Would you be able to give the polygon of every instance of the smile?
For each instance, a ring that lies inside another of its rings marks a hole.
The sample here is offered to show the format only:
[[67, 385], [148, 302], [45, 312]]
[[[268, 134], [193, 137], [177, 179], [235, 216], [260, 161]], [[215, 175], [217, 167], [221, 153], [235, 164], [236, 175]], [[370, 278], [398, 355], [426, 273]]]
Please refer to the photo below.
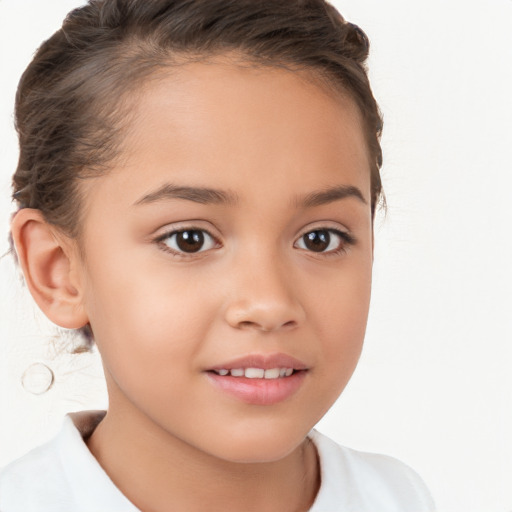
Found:
[[273, 368], [269, 369], [257, 368], [237, 368], [229, 370], [227, 369], [212, 370], [217, 374], [221, 376], [243, 377], [251, 379], [275, 379], [289, 377], [293, 374], [294, 370], [293, 368]]
[[308, 365], [286, 354], [252, 354], [209, 368], [204, 372], [215, 389], [224, 395], [236, 400], [252, 405], [272, 405], [287, 401], [301, 388], [310, 369]]

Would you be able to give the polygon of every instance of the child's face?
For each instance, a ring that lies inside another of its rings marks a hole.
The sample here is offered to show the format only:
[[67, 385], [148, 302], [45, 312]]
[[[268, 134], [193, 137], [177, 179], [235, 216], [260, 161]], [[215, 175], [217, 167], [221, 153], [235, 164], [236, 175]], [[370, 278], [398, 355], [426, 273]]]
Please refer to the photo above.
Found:
[[[123, 421], [142, 417], [153, 434], [170, 436], [217, 457], [237, 461], [275, 460], [292, 451], [335, 401], [354, 371], [362, 346], [369, 306], [372, 262], [372, 228], [368, 156], [359, 113], [351, 100], [337, 96], [286, 70], [239, 67], [219, 60], [214, 64], [188, 64], [147, 84], [137, 102], [119, 161], [113, 171], [84, 185], [86, 194], [84, 234], [85, 258], [78, 268], [84, 289], [84, 303], [104, 363], [112, 411], [123, 411]], [[266, 368], [268, 377], [276, 377], [271, 368], [296, 368], [296, 374], [272, 379], [221, 376], [213, 369]]]

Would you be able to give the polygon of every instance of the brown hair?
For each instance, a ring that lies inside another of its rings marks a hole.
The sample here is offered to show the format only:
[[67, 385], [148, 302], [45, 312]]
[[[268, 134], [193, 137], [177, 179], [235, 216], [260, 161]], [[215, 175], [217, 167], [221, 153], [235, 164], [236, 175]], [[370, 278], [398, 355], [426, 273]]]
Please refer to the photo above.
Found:
[[373, 213], [382, 195], [380, 173], [382, 158], [380, 143], [382, 120], [368, 81], [365, 64], [369, 49], [369, 40], [360, 28], [345, 21], [335, 8], [323, 0], [90, 0], [88, 4], [69, 13], [60, 29], [40, 47], [21, 79], [17, 92], [15, 118], [20, 144], [19, 164], [13, 178], [13, 196], [19, 206], [39, 209], [47, 220], [70, 236], [79, 236], [80, 197], [78, 184], [83, 179], [106, 171], [117, 152], [122, 124], [128, 111], [123, 105], [123, 99], [146, 77], [160, 68], [171, 66], [175, 63], [235, 51], [255, 65], [281, 66], [314, 71], [320, 79], [326, 80], [351, 96], [358, 105], [363, 117], [371, 163], [371, 200]]

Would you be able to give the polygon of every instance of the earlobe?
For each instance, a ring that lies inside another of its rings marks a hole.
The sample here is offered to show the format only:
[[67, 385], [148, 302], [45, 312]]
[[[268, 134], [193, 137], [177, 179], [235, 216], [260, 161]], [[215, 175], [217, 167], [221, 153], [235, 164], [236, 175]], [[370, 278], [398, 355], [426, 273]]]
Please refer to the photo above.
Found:
[[39, 307], [50, 320], [61, 327], [72, 329], [80, 328], [87, 324], [88, 319], [83, 306], [83, 294], [78, 277], [74, 271], [76, 255], [72, 252], [69, 245], [65, 244], [64, 235], [57, 233], [56, 228], [47, 223], [39, 210], [25, 208], [16, 213], [11, 225], [11, 230], [17, 255], [29, 290]]

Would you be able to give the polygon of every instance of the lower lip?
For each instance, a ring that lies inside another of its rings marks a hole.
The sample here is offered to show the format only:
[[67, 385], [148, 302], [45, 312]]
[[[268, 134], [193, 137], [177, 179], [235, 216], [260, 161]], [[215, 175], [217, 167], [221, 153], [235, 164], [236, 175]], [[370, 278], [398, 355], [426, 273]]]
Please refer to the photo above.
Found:
[[244, 377], [221, 376], [214, 372], [208, 372], [207, 375], [212, 383], [219, 389], [246, 403], [256, 405], [272, 405], [286, 400], [296, 393], [300, 387], [306, 375], [306, 370], [301, 370], [293, 373], [292, 376], [274, 379], [252, 379]]

